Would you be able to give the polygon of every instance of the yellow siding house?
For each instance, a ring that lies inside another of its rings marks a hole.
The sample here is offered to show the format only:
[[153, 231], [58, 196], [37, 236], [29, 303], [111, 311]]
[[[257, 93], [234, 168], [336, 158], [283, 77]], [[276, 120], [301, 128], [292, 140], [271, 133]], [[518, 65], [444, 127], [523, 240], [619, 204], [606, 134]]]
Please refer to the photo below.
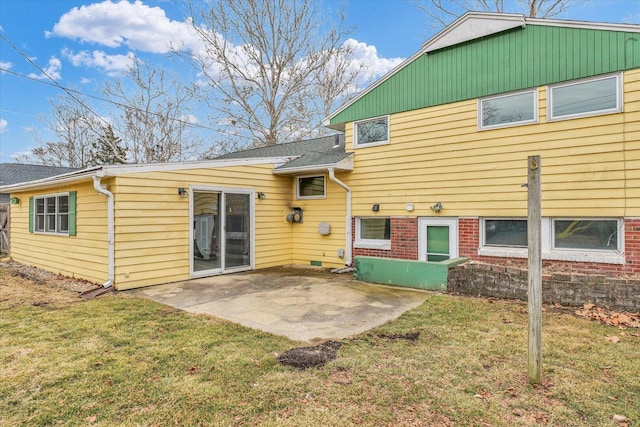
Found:
[[524, 18], [513, 14], [468, 13], [425, 43], [417, 53], [330, 116], [327, 125], [346, 134], [346, 150], [354, 155], [354, 170], [344, 180], [353, 192], [354, 255], [429, 261], [439, 261], [462, 256], [478, 261], [527, 267], [527, 243], [527, 157], [540, 154], [542, 161], [542, 253], [544, 266], [550, 270], [637, 276], [640, 272], [640, 113], [640, 26]]
[[[113, 165], [91, 168], [42, 180], [27, 182], [4, 187], [17, 202], [11, 206], [12, 228], [11, 253], [13, 260], [65, 275], [84, 279], [121, 290], [217, 274], [291, 264], [344, 267], [347, 250], [345, 237], [346, 213], [345, 194], [336, 175], [352, 168], [351, 155], [345, 153], [343, 139], [332, 137], [299, 143], [294, 147], [283, 144], [288, 156], [271, 155], [267, 157], [140, 165]], [[315, 146], [313, 155], [305, 156], [308, 146]], [[327, 155], [318, 154], [324, 147], [328, 150]]]
[[513, 14], [468, 13], [430, 39], [410, 58], [329, 116], [325, 124], [339, 135], [232, 153], [211, 161], [162, 164], [103, 166], [41, 180], [0, 187], [20, 201], [12, 206], [11, 256], [19, 262], [125, 289], [216, 274], [290, 264], [299, 264], [338, 268], [352, 265], [355, 257], [364, 255], [405, 260], [443, 261], [459, 257], [496, 264], [525, 266], [527, 251], [527, 157], [542, 156], [542, 254], [545, 267], [552, 270], [639, 276], [640, 270], [640, 26], [527, 18]]

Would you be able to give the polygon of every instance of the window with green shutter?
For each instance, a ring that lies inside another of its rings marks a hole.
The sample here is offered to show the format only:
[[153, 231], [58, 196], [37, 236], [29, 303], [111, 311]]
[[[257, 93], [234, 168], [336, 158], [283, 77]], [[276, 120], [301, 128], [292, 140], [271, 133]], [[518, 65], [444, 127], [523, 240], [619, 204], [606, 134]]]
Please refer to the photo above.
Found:
[[29, 202], [29, 232], [35, 233], [56, 234], [74, 236], [76, 235], [76, 206], [77, 192], [63, 193], [30, 197]]

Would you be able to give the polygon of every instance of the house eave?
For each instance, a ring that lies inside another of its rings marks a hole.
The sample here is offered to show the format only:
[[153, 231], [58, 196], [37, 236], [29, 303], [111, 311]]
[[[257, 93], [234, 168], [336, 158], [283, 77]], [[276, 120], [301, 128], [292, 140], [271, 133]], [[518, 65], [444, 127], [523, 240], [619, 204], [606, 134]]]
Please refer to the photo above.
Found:
[[501, 32], [520, 27], [524, 28], [527, 24], [524, 15], [520, 14], [487, 13], [475, 12], [468, 12], [424, 43], [421, 50], [422, 53], [428, 53], [440, 49]]
[[353, 171], [353, 157], [350, 156], [338, 162], [319, 165], [314, 165], [294, 168], [274, 169], [272, 174], [279, 175], [297, 175], [309, 173], [321, 173], [326, 172], [330, 169], [341, 172], [348, 172]]
[[10, 193], [20, 191], [24, 191], [41, 188], [48, 188], [66, 184], [92, 180], [94, 176], [100, 176], [101, 167], [95, 167], [52, 177], [4, 186], [0, 186], [0, 193]]
[[101, 177], [113, 177], [126, 174], [150, 172], [166, 172], [190, 169], [194, 169], [226, 167], [250, 165], [273, 164], [274, 166], [286, 163], [291, 160], [291, 157], [270, 157], [268, 158], [259, 158], [197, 161], [163, 163], [141, 164], [107, 165], [94, 167], [78, 171], [47, 178], [15, 184], [0, 187], [0, 193], [7, 193], [37, 189], [42, 189], [54, 187], [60, 185], [92, 180], [94, 176]]

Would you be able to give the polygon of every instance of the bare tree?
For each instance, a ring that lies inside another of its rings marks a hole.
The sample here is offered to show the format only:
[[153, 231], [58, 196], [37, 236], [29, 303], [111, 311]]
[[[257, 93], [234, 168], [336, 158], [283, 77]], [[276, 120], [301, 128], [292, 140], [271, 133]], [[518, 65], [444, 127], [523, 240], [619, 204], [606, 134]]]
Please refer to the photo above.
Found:
[[488, 0], [424, 0], [417, 2], [417, 7], [424, 12], [432, 20], [435, 27], [442, 27], [446, 26], [463, 14], [468, 11], [507, 13], [522, 13], [528, 17], [537, 18], [549, 18], [556, 17], [564, 12], [569, 8], [579, 3], [584, 3], [584, 0]]
[[352, 88], [358, 70], [351, 69], [349, 46], [341, 43], [347, 33], [342, 14], [336, 24], [326, 21], [327, 14], [322, 11], [315, 0], [217, 0], [212, 2], [194, 2], [190, 4], [193, 26], [202, 44], [202, 49], [189, 52], [210, 91], [206, 95], [212, 114], [212, 122], [219, 130], [221, 149], [226, 150], [248, 145], [259, 146], [276, 144], [290, 139], [319, 135], [323, 130], [321, 122], [333, 105]]
[[51, 115], [37, 118], [48, 127], [49, 137], [42, 136], [37, 131], [33, 131], [33, 136], [37, 144], [30, 152], [22, 155], [16, 160], [28, 163], [35, 163], [52, 166], [60, 166], [84, 168], [92, 164], [91, 153], [91, 144], [96, 139], [101, 128], [104, 124], [103, 120], [95, 116], [84, 103], [79, 102], [78, 97], [72, 98], [65, 95], [56, 98], [50, 101], [51, 107]]
[[114, 127], [123, 139], [129, 161], [137, 163], [162, 162], [183, 160], [195, 156], [200, 145], [198, 138], [189, 132], [191, 124], [190, 105], [194, 98], [194, 91], [188, 89], [178, 79], [167, 76], [164, 70], [137, 61], [123, 77], [106, 82], [103, 88], [103, 95], [119, 108], [113, 112]]

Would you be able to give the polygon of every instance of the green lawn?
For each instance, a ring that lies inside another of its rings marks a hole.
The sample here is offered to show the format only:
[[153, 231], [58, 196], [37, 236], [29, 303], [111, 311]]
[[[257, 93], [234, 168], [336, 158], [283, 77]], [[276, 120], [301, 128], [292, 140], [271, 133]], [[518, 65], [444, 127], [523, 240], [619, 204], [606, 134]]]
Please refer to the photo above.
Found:
[[[581, 319], [564, 310], [547, 310], [543, 317], [543, 383], [537, 387], [527, 384], [527, 316], [525, 304], [432, 293], [424, 304], [383, 327], [344, 341], [336, 359], [322, 368], [300, 371], [279, 365], [274, 358], [279, 353], [302, 344], [206, 316], [188, 314], [149, 301], [116, 294], [81, 302], [71, 299], [48, 302], [19, 298], [4, 285], [0, 289], [0, 425], [145, 425], [279, 425], [290, 426], [391, 425], [395, 426], [434, 425], [496, 426], [529, 425], [640, 426], [640, 329], [622, 330]], [[392, 335], [419, 332], [418, 340], [392, 339]], [[615, 414], [627, 417], [627, 423], [612, 420]], [[11, 278], [0, 269], [0, 282]]]

